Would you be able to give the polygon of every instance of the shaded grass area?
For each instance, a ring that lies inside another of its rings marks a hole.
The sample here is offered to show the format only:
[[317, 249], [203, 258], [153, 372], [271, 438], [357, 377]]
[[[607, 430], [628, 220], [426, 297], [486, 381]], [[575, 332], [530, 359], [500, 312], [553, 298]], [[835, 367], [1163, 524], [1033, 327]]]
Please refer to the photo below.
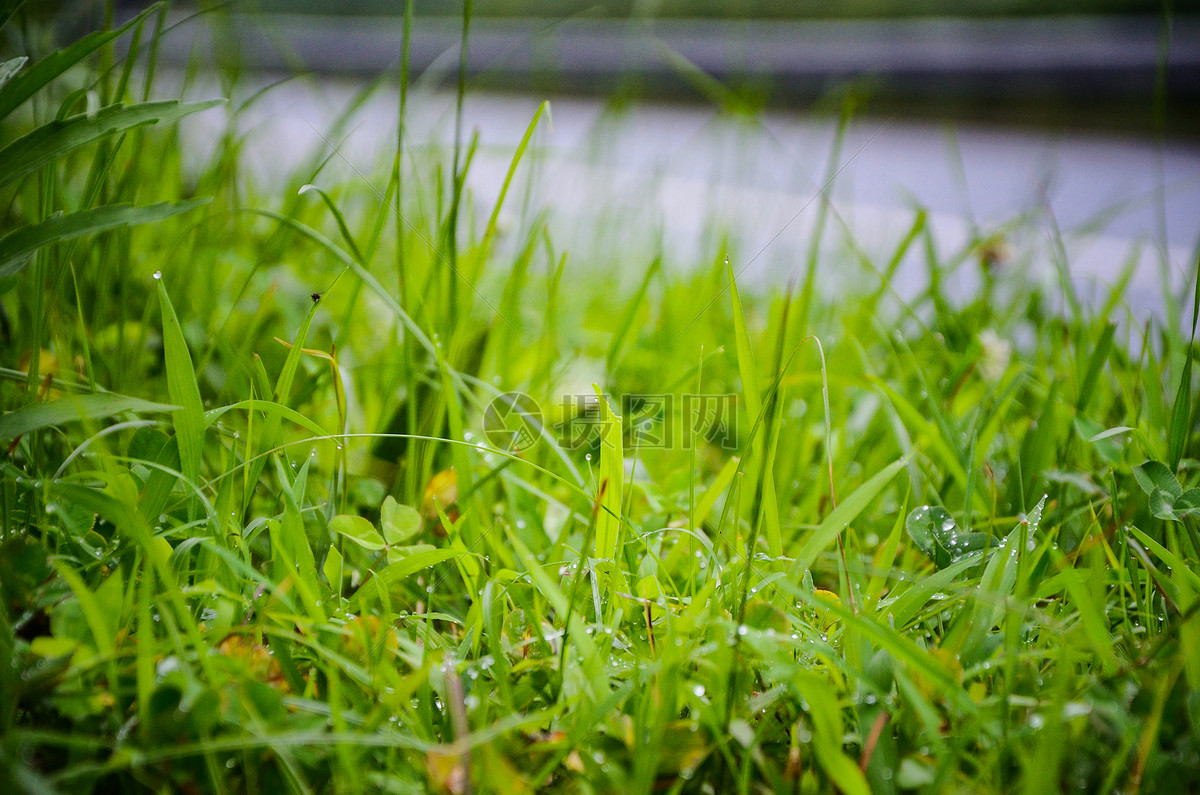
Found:
[[[879, 262], [849, 246], [835, 261], [815, 242], [801, 281], [785, 290], [740, 293], [724, 251], [683, 271], [663, 266], [671, 251], [629, 252], [634, 274], [559, 248], [535, 212], [515, 233], [498, 223], [510, 181], [489, 210], [463, 199], [475, 139], [442, 153], [410, 145], [398, 118], [398, 147], [378, 165], [382, 198], [360, 180], [334, 181], [328, 150], [297, 166], [287, 191], [265, 196], [245, 181], [234, 124], [197, 177], [187, 170], [179, 130], [192, 112], [238, 114], [240, 108], [150, 103], [160, 14], [155, 8], [121, 33], [148, 45], [121, 63], [107, 33], [2, 68], [4, 237], [0, 237], [4, 322], [0, 576], [0, 774], [9, 790], [387, 791], [630, 791], [1185, 790], [1200, 783], [1196, 733], [1200, 654], [1194, 379], [1191, 308], [1164, 291], [1165, 324], [1130, 317], [1117, 283], [1103, 305], [1085, 306], [1067, 278], [1046, 289], [991, 236], [942, 252], [920, 213]], [[517, 414], [520, 444], [484, 421], [497, 396], [523, 391], [541, 410]], [[896, 297], [892, 276], [906, 255], [928, 264], [929, 284], [913, 301]], [[979, 268], [981, 290], [966, 300], [943, 289], [949, 273]], [[818, 286], [818, 270], [853, 274], [832, 302]], [[4, 30], [35, 53], [36, 33], [10, 20]], [[512, 178], [543, 112], [512, 156]]]

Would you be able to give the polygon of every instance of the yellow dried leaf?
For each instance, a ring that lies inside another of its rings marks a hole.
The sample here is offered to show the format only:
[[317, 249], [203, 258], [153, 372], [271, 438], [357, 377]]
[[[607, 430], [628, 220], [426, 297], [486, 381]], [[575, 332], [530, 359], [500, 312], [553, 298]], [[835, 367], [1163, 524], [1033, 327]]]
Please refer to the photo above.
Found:
[[434, 475], [425, 488], [422, 503], [422, 513], [425, 518], [432, 521], [437, 521], [439, 508], [453, 521], [455, 517], [450, 514], [451, 507], [458, 501], [458, 481], [456, 471], [452, 467]]
[[[840, 598], [837, 593], [823, 589], [814, 589], [814, 596], [826, 605], [841, 607], [841, 602]], [[818, 607], [816, 610], [818, 618], [822, 625], [822, 629], [827, 629], [833, 626], [837, 621], [837, 615], [832, 610]]]

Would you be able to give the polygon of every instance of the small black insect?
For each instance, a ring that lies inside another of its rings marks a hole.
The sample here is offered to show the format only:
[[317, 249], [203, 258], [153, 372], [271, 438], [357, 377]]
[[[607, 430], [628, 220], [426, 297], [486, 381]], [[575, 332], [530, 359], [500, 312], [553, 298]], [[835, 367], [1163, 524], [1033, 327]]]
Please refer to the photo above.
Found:
[[320, 301], [322, 297], [322, 293], [318, 292], [310, 293], [310, 297], [314, 304]]

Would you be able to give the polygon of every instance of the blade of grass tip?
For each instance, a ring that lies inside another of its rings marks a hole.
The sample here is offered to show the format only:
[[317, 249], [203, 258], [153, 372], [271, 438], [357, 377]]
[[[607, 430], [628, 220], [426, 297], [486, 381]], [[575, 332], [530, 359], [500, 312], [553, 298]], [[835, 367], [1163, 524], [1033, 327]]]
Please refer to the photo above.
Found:
[[138, 60], [136, 56], [141, 47], [141, 41], [145, 30], [144, 15], [142, 19], [138, 19], [129, 44], [129, 57], [125, 58], [113, 97], [121, 98], [126, 96], [134, 68]]
[[1168, 448], [1169, 462], [1172, 470], [1176, 470], [1189, 445], [1192, 415], [1192, 383], [1193, 351], [1197, 326], [1197, 317], [1200, 312], [1200, 259], [1198, 257], [1194, 280], [1193, 313], [1191, 331], [1184, 354], [1184, 363], [1170, 418], [1168, 434]]
[[316, 185], [310, 183], [302, 186], [298, 191], [300, 196], [310, 192], [315, 192], [321, 199], [333, 216], [343, 240], [349, 248], [351, 254], [360, 265], [365, 265], [365, 260], [351, 233], [343, 215], [327, 193]]
[[481, 245], [477, 248], [477, 256], [482, 260], [488, 257], [495, 237], [500, 213], [516, 171], [530, 142], [540, 120], [544, 113], [549, 120], [550, 105], [548, 99], [539, 104], [511, 160], [500, 191], [489, 218]]
[[[822, 343], [816, 335], [810, 337], [817, 346], [821, 365], [823, 407], [825, 419], [825, 443], [828, 480], [831, 506], [836, 512], [837, 502], [834, 480], [834, 451], [832, 437], [832, 428], [833, 420], [830, 406], [827, 365]], [[838, 533], [836, 537], [840, 560], [851, 611], [858, 612], [858, 600], [844, 548], [843, 533]]]
[[1047, 200], [1044, 210], [1049, 228], [1049, 236], [1051, 244], [1051, 258], [1058, 274], [1061, 288], [1067, 299], [1071, 312], [1073, 324], [1078, 331], [1083, 329], [1083, 308], [1070, 273], [1068, 258], [1061, 230], [1051, 207]]
[[[882, 273], [879, 274], [880, 283], [877, 289], [863, 304], [865, 313], [872, 314], [886, 292], [894, 291], [894, 279], [896, 272], [913, 244], [924, 231], [927, 221], [927, 215], [925, 209], [917, 208], [914, 220], [908, 231], [897, 246]], [[874, 269], [872, 263], [864, 257], [863, 264]], [[840, 221], [840, 217], [835, 210], [834, 217]], [[852, 245], [857, 251], [858, 245], [851, 240]]]
[[[162, 321], [165, 364], [169, 397], [182, 408], [173, 414], [173, 422], [183, 476], [193, 484], [199, 484], [206, 424], [201, 396], [188, 346], [160, 273], [154, 275], [159, 296]], [[195, 519], [198, 506], [194, 500], [189, 500], [189, 519]]]
[[1135, 241], [1130, 244], [1128, 253], [1118, 272], [1117, 278], [1111, 282], [1108, 296], [1104, 304], [1096, 314], [1097, 318], [1103, 321], [1111, 317], [1128, 293], [1127, 287], [1133, 276], [1138, 269], [1138, 264], [1141, 260], [1143, 248], [1145, 244], [1141, 241]]
[[147, 13], [155, 13], [155, 23], [149, 44], [149, 52], [146, 65], [143, 72], [143, 88], [141, 101], [149, 101], [156, 73], [160, 48], [166, 28], [168, 10], [168, 2], [159, 2], [147, 9]]
[[127, 412], [155, 413], [176, 411], [180, 409], [179, 405], [161, 404], [109, 393], [90, 395], [69, 395], [54, 401], [32, 403], [0, 416], [0, 440], [13, 439], [38, 430], [75, 421], [103, 419]]

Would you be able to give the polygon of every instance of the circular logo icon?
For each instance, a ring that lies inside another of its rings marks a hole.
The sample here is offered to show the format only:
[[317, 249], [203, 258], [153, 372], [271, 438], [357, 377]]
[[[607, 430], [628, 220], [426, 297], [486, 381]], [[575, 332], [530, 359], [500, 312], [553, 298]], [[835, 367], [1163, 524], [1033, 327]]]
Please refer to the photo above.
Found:
[[494, 398], [486, 407], [483, 420], [484, 433], [490, 444], [498, 450], [515, 453], [523, 452], [533, 446], [541, 434], [542, 428], [542, 416], [539, 405], [529, 396], [520, 392], [509, 392]]

